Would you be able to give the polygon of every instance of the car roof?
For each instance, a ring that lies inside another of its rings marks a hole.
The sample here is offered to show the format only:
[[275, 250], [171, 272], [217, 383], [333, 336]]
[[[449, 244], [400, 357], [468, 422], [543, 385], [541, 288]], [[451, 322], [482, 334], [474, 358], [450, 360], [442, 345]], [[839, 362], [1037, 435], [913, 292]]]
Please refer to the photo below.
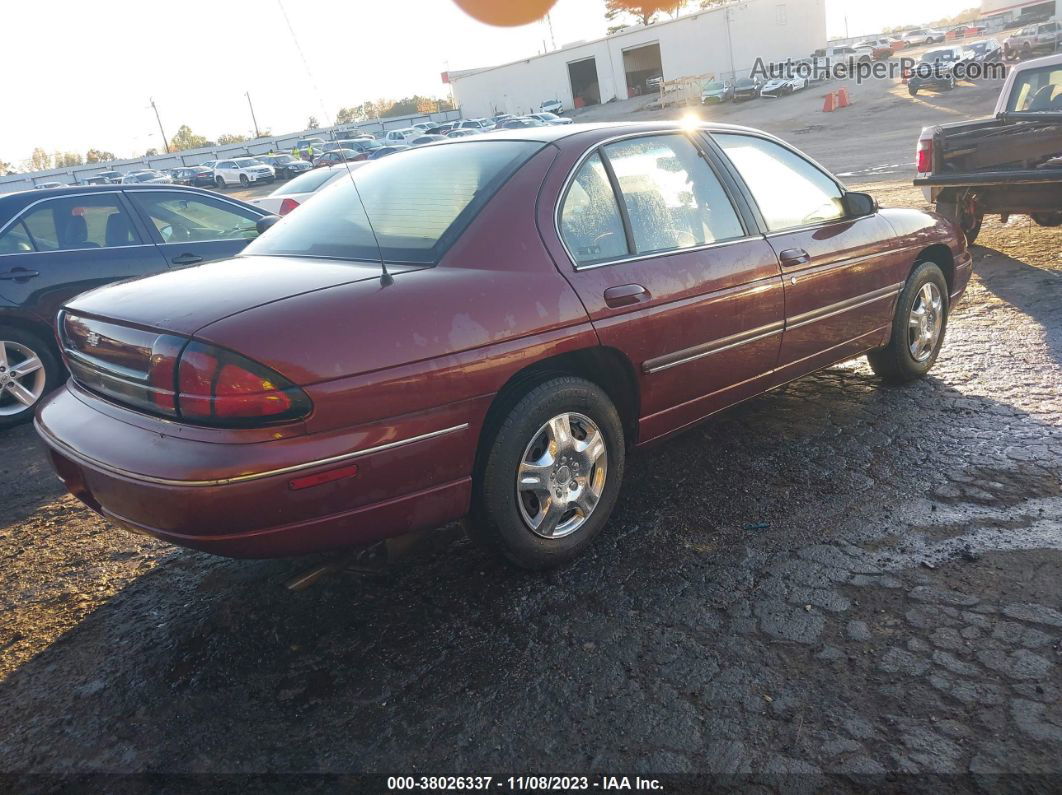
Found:
[[[10, 216], [29, 204], [37, 202], [45, 198], [55, 198], [102, 193], [165, 190], [206, 196], [220, 199], [250, 207], [254, 206], [233, 197], [221, 196], [216, 192], [200, 188], [169, 184], [128, 183], [119, 185], [70, 185], [58, 188], [36, 189], [28, 189], [0, 195], [0, 225], [4, 224]], [[253, 208], [260, 212], [260, 208]]]

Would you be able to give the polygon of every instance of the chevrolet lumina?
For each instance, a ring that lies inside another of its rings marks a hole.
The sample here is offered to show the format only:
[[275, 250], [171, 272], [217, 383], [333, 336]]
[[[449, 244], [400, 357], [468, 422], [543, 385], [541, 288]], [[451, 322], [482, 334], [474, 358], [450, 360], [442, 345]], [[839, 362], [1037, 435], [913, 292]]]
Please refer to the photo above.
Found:
[[629, 451], [674, 434], [733, 404], [862, 353], [882, 379], [898, 383], [926, 375], [939, 354], [951, 305], [964, 293], [972, 257], [953, 223], [920, 210], [880, 209], [869, 195], [850, 192], [820, 166], [775, 137], [746, 128], [663, 123], [553, 126], [493, 133], [404, 151], [335, 182], [304, 207], [282, 219], [233, 259], [100, 288], [66, 303], [56, 329], [71, 379], [39, 408], [36, 422], [59, 475], [73, 494], [120, 526], [186, 546], [230, 556], [270, 557], [358, 545], [468, 517], [471, 533], [518, 565], [537, 569], [570, 560], [602, 530], [617, 499]]

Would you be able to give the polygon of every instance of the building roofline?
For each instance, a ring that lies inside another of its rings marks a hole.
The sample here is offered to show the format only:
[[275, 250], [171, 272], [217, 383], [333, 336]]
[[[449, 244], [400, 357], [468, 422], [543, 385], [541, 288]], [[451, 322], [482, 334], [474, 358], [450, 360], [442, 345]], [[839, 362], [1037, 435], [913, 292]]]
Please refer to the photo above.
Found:
[[667, 20], [652, 23], [646, 26], [640, 25], [632, 26], [605, 36], [594, 39], [566, 45], [551, 51], [495, 65], [448, 72], [451, 82], [471, 76], [515, 65], [521, 63], [529, 63], [546, 57], [553, 56], [580, 48], [597, 44], [647, 30], [651, 30], [727, 10], [733, 5], [737, 4], [741, 0], [732, 0], [732, 2], [710, 8], [701, 9]]

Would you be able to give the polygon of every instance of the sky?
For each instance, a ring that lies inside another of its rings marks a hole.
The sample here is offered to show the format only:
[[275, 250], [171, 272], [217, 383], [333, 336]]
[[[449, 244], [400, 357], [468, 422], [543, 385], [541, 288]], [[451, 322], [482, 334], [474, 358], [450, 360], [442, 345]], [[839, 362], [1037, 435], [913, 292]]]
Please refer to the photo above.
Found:
[[[605, 34], [604, 0], [558, 0], [551, 13], [552, 35], [544, 22], [513, 28], [495, 28], [476, 22], [448, 0], [185, 0], [178, 4], [144, 0], [38, 0], [0, 3], [0, 65], [8, 78], [0, 127], [0, 159], [18, 167], [38, 145], [50, 152], [102, 149], [124, 157], [140, 156], [150, 147], [162, 149], [162, 139], [149, 101], [155, 100], [167, 137], [184, 123], [211, 140], [224, 133], [251, 133], [252, 121], [245, 93], [250, 92], [259, 126], [280, 133], [304, 129], [311, 114], [327, 127], [340, 107], [371, 100], [413, 95], [448, 96], [440, 72], [502, 63]], [[978, 0], [826, 0], [829, 36], [868, 34], [887, 26], [928, 22], [979, 4]]]

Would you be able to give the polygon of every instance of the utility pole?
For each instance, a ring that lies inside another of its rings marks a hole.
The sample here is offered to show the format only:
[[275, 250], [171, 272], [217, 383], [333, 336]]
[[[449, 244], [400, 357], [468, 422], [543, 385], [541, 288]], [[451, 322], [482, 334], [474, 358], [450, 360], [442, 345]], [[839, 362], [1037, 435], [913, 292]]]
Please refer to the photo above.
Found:
[[165, 151], [168, 155], [170, 152], [168, 139], [164, 131], [159, 113], [156, 104], [152, 98], [149, 98], [150, 104], [155, 113], [161, 135], [163, 139]]
[[259, 131], [249, 91], [244, 93], [247, 98], [252, 118], [256, 138], [261, 137]]

